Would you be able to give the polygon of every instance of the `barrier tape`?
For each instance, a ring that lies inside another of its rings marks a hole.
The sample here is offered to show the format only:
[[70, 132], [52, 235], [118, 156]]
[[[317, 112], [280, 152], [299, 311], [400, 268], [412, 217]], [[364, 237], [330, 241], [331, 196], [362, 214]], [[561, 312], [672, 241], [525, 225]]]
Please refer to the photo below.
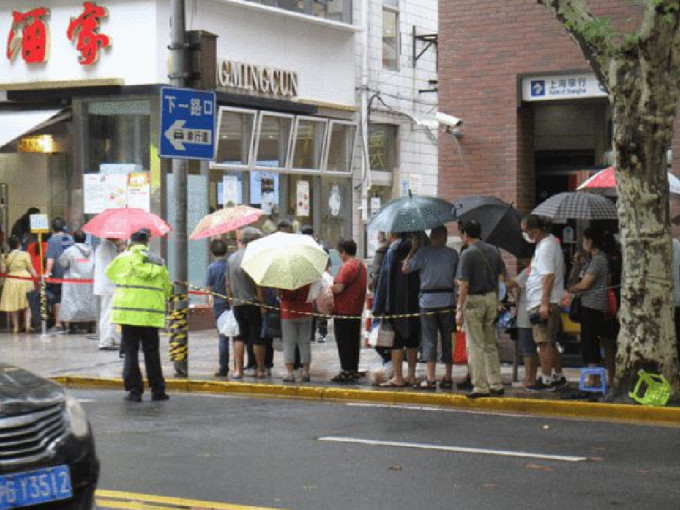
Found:
[[[65, 283], [88, 284], [93, 284], [95, 279], [64, 278], [44, 278], [46, 283]], [[23, 280], [27, 281], [40, 282], [41, 278], [40, 276], [34, 277], [28, 277], [12, 275], [5, 273], [0, 273], [0, 278]]]

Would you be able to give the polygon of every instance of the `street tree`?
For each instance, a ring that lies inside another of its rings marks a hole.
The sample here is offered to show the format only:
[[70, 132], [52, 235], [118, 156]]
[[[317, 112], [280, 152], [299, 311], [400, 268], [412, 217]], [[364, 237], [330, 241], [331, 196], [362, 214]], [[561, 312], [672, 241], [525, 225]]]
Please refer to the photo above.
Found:
[[618, 200], [617, 204], [623, 259], [620, 320], [613, 399], [625, 401], [640, 369], [662, 374], [670, 381], [676, 397], [680, 394], [680, 384], [673, 317], [673, 290], [669, 200], [669, 188], [667, 178], [667, 151], [671, 146], [680, 88], [680, 0], [651, 0], [632, 2], [640, 5], [641, 17], [630, 30], [615, 29], [608, 18], [595, 16], [587, 0], [536, 0], [553, 11], [557, 19], [576, 42], [603, 86], [607, 89], [612, 110], [613, 134]]

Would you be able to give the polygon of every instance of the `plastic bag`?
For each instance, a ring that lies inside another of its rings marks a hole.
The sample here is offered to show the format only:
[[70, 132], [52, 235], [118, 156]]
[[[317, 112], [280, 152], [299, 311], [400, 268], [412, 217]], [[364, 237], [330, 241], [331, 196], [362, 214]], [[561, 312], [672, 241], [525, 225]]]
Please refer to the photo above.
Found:
[[239, 327], [234, 315], [233, 309], [229, 309], [221, 314], [217, 321], [217, 328], [220, 334], [229, 337], [239, 336]]
[[374, 325], [369, 335], [368, 341], [369, 347], [377, 347], [390, 348], [393, 346], [395, 333], [391, 324], [385, 320], [381, 320], [378, 324]]

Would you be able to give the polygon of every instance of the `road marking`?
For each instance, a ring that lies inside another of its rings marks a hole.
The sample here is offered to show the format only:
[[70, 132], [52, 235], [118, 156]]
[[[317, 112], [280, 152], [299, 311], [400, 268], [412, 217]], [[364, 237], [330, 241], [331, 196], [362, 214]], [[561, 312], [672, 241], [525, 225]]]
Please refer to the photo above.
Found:
[[449, 446], [438, 445], [434, 444], [384, 441], [344, 437], [327, 436], [318, 438], [319, 441], [362, 444], [370, 445], [441, 451], [456, 453], [466, 453], [492, 455], [511, 457], [528, 458], [569, 462], [583, 462], [588, 460], [588, 457], [567, 456], [536, 453], [518, 451], [498, 450]]
[[247, 506], [230, 503], [217, 502], [151, 495], [121, 491], [101, 490], [96, 490], [96, 502], [99, 508], [103, 509], [140, 510], [172, 510], [189, 509], [212, 510], [284, 510], [269, 507]]
[[501, 411], [500, 412], [477, 410], [454, 409], [432, 406], [424, 406], [409, 404], [392, 404], [370, 403], [347, 403], [346, 406], [353, 407], [383, 408], [422, 411], [444, 412], [447, 413], [479, 414], [505, 417], [528, 418], [536, 419], [536, 416]]

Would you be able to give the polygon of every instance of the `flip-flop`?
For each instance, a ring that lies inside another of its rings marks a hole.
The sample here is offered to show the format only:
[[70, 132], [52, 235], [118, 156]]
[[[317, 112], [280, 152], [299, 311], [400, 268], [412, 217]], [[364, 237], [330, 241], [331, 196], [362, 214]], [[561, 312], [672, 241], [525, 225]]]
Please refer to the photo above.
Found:
[[442, 379], [439, 386], [440, 386], [441, 389], [452, 389], [453, 387], [453, 380], [451, 379]]
[[420, 382], [413, 385], [413, 388], [419, 389], [436, 390], [437, 386], [437, 385], [436, 381], [429, 381], [425, 379]]
[[406, 386], [406, 383], [402, 382], [403, 383], [398, 383], [395, 381], [391, 380], [383, 382], [378, 386], [383, 387], [398, 387], [402, 388]]

